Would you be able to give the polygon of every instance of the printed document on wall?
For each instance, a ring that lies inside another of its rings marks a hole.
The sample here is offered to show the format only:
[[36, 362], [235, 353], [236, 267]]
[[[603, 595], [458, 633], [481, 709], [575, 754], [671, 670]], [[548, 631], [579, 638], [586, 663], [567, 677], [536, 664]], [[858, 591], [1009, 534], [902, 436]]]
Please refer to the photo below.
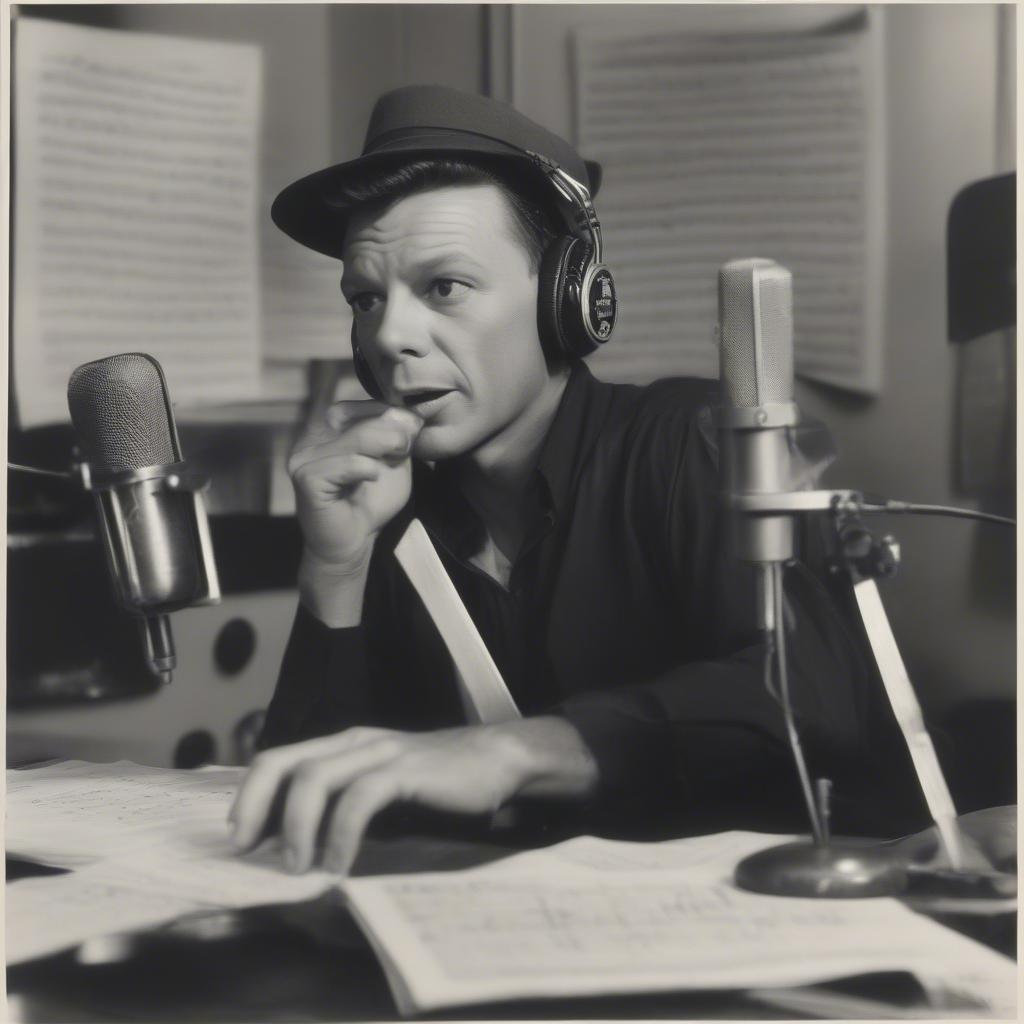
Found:
[[175, 403], [193, 405], [254, 398], [260, 394], [261, 334], [257, 208], [260, 129], [261, 52], [257, 47], [88, 28], [23, 18], [15, 24], [16, 165], [14, 183], [15, 274], [13, 335], [17, 407], [22, 427], [67, 419], [66, 383], [75, 365], [119, 352], [144, 350], [162, 362]]
[[795, 360], [797, 374], [863, 393], [877, 393], [881, 385], [881, 318], [884, 278], [883, 83], [879, 12], [845, 8], [840, 21], [799, 32], [783, 19], [777, 30], [740, 28], [694, 32], [672, 26], [583, 29], [576, 33], [578, 141], [582, 153], [603, 163], [603, 183], [597, 204], [605, 236], [606, 258], [616, 275], [621, 303], [616, 340], [592, 359], [596, 371], [607, 379], [643, 382], [669, 374], [718, 375], [718, 355], [712, 332], [717, 319], [717, 271], [724, 262], [741, 257], [768, 257], [792, 270], [794, 284]]

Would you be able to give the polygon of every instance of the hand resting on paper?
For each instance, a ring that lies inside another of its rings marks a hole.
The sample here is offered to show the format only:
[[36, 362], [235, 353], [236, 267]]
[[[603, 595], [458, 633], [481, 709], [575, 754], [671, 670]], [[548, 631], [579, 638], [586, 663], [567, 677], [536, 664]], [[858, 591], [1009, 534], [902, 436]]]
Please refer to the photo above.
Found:
[[515, 796], [585, 798], [592, 793], [598, 778], [596, 762], [574, 727], [562, 718], [546, 716], [492, 725], [468, 726], [421, 733], [410, 733], [358, 726], [338, 734], [271, 749], [258, 755], [238, 792], [228, 819], [234, 823], [233, 841], [239, 850], [249, 849], [265, 837], [279, 808], [285, 863], [292, 872], [306, 871], [317, 860], [319, 838], [323, 836], [322, 863], [326, 869], [346, 874], [355, 859], [363, 835], [373, 815], [392, 803], [407, 801], [441, 811], [475, 815], [493, 813]]

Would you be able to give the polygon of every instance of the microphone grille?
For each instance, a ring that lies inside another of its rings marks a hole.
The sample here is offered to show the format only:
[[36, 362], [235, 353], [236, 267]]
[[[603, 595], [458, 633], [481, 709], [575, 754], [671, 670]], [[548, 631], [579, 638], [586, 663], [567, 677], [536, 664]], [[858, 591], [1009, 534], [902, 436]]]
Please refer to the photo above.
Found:
[[755, 407], [767, 404], [792, 402], [793, 393], [793, 369], [792, 276], [788, 270], [772, 260], [754, 258], [731, 261], [723, 265], [719, 272], [720, 375], [727, 402], [735, 407]]
[[123, 353], [87, 363], [72, 372], [68, 386], [68, 403], [71, 417], [83, 455], [93, 471], [119, 472], [181, 461], [181, 453], [162, 369], [156, 359], [143, 353]]

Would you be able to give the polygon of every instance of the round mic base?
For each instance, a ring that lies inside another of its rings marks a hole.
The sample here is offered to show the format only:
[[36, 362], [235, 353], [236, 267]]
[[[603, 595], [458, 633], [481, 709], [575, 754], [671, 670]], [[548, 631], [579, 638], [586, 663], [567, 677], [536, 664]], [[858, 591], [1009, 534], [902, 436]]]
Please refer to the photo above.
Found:
[[905, 862], [892, 852], [875, 847], [839, 843], [823, 845], [805, 841], [798, 841], [762, 850], [743, 859], [736, 867], [735, 882], [739, 888], [760, 894], [813, 898], [857, 898], [894, 895], [904, 891], [908, 882]]

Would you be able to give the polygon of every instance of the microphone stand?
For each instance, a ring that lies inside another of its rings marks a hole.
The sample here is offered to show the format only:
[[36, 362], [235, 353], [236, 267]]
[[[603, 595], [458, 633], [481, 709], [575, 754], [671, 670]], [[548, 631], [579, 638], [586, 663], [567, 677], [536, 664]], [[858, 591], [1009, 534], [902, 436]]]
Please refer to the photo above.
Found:
[[[861, 512], [923, 512], [971, 517], [1006, 523], [1013, 521], [967, 510], [865, 499], [858, 491], [822, 490], [788, 493], [729, 495], [729, 508], [756, 516], [831, 510], [839, 542], [838, 565], [849, 575], [868, 639], [893, 710], [902, 731], [945, 854], [955, 872], [963, 870], [963, 857], [956, 820], [956, 811], [883, 606], [875, 580], [894, 575], [899, 565], [899, 544], [889, 535], [877, 541], [858, 518]], [[908, 886], [906, 863], [886, 848], [832, 842], [829, 832], [830, 779], [818, 779], [813, 792], [790, 703], [786, 666], [781, 562], [762, 565], [773, 611], [766, 657], [766, 684], [781, 706], [812, 828], [812, 842], [799, 841], [764, 850], [741, 860], [734, 875], [738, 887], [760, 893], [806, 897], [847, 898], [898, 894]], [[773, 665], [779, 685], [777, 689], [770, 684]]]
[[[765, 673], [769, 691], [781, 705], [788, 735], [811, 825], [811, 841], [800, 840], [763, 850], [742, 859], [735, 870], [735, 883], [742, 889], [764, 894], [800, 897], [845, 898], [892, 895], [906, 889], [907, 875], [901, 860], [887, 848], [833, 842], [829, 828], [831, 780], [822, 778], [812, 787], [790, 701], [786, 656], [783, 605], [783, 563], [771, 563], [764, 566], [771, 595], [772, 618], [765, 659]], [[769, 685], [773, 670], [779, 686]]]

